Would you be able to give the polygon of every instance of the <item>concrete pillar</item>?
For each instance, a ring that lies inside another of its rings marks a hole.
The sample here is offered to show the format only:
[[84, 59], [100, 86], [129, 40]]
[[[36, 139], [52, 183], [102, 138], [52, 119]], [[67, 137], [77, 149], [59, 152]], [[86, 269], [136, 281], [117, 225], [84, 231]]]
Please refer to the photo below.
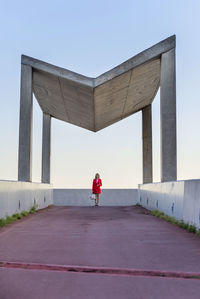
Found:
[[41, 178], [42, 183], [50, 183], [50, 165], [51, 147], [51, 116], [48, 114], [43, 113], [43, 124], [42, 143], [42, 180]]
[[152, 170], [152, 118], [151, 105], [149, 105], [142, 109], [142, 131], [143, 151], [143, 184], [148, 183], [152, 183], [152, 175], [153, 177]]
[[175, 48], [161, 55], [161, 71], [160, 94], [160, 100], [161, 122], [161, 182], [172, 181], [177, 180], [177, 156], [176, 133], [176, 79]]
[[19, 142], [18, 163], [18, 181], [32, 181], [32, 67], [27, 65], [21, 64], [21, 78], [20, 101], [20, 113], [19, 136]]

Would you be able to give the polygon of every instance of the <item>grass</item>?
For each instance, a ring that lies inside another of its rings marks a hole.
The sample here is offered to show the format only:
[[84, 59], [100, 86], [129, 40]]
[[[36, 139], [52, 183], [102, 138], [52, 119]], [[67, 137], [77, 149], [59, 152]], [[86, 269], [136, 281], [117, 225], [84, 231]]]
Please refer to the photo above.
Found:
[[32, 214], [36, 212], [37, 212], [37, 205], [35, 205], [28, 211], [23, 211], [20, 213], [13, 214], [12, 216], [8, 216], [5, 218], [0, 218], [0, 227], [5, 227], [6, 225], [21, 219], [24, 217], [25, 217], [30, 214]]
[[27, 216], [29, 213], [30, 212], [24, 211], [21, 212], [22, 217]]
[[186, 223], [182, 220], [178, 220], [175, 218], [171, 216], [169, 216], [158, 210], [153, 210], [151, 213], [152, 215], [162, 219], [166, 221], [176, 225], [190, 232], [194, 233], [198, 236], [200, 237], [200, 230], [197, 230], [195, 226], [188, 223]]
[[11, 216], [17, 220], [23, 218], [23, 214], [22, 216], [21, 213], [16, 213], [18, 214], [13, 214], [13, 216]]
[[6, 220], [4, 218], [0, 218], [0, 227], [4, 227], [6, 224]]
[[32, 214], [36, 212], [36, 210], [37, 206], [35, 204], [29, 211], [30, 214]]

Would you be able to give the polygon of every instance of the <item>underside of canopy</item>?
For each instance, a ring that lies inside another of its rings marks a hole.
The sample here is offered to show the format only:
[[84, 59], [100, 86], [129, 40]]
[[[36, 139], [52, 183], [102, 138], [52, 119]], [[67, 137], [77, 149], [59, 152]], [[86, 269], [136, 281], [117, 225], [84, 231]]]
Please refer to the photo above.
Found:
[[22, 57], [22, 64], [32, 65], [33, 74], [33, 92], [42, 110], [53, 117], [92, 131], [96, 132], [129, 116], [151, 104], [156, 94], [160, 84], [160, 65], [162, 53], [166, 52], [175, 47], [175, 36], [172, 36], [135, 56], [109, 71], [96, 78], [90, 78], [73, 72], [24, 55]]

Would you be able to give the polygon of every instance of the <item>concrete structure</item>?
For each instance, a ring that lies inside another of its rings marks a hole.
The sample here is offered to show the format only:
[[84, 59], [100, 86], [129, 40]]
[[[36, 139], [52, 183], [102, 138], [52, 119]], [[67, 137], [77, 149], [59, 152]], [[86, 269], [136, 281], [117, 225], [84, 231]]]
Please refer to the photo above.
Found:
[[[176, 130], [176, 91], [175, 36], [172, 36], [135, 56], [120, 65], [96, 78], [90, 78], [26, 56], [22, 55], [20, 105], [19, 150], [18, 182], [0, 181], [0, 218], [29, 210], [36, 204], [39, 210], [53, 204], [54, 206], [15, 224], [2, 229], [0, 247], [0, 271], [4, 271], [3, 284], [0, 288], [0, 298], [66, 298], [69, 294], [74, 298], [87, 298], [91, 296], [98, 298], [149, 298], [149, 293], [155, 298], [160, 298], [161, 293], [167, 298], [197, 298], [200, 290], [200, 286], [196, 279], [200, 277], [199, 268], [200, 264], [199, 253], [200, 240], [196, 236], [153, 216], [136, 203], [150, 210], [156, 209], [196, 227], [200, 232], [200, 180], [177, 181]], [[96, 132], [138, 111], [142, 111], [143, 169], [143, 184], [137, 189], [102, 189], [99, 208], [87, 207], [95, 204], [90, 198], [91, 189], [53, 189], [50, 183], [51, 149], [51, 118], [54, 117], [89, 130]], [[42, 157], [42, 170], [41, 183], [32, 183], [32, 95], [33, 91], [43, 112]], [[152, 154], [152, 103], [160, 85], [161, 141], [161, 183], [153, 183]], [[14, 284], [10, 286], [11, 277]]]
[[176, 180], [176, 92], [175, 69], [175, 36], [172, 36], [133, 57], [107, 72], [95, 78], [90, 78], [62, 68], [22, 55], [21, 93], [20, 112], [19, 157], [19, 172], [18, 179], [21, 181], [31, 181], [31, 151], [32, 129], [32, 93], [33, 91], [44, 114], [43, 121], [43, 135], [42, 182], [46, 183], [50, 183], [50, 118], [53, 117], [92, 131], [96, 132], [141, 110], [143, 111], [143, 173], [144, 183], [152, 182], [152, 153], [151, 104], [158, 90], [161, 85], [161, 159], [162, 181]]
[[18, 181], [32, 181], [32, 68], [29, 66], [21, 64], [21, 78], [20, 101], [20, 117], [19, 140], [18, 164]]
[[43, 113], [43, 124], [42, 143], [42, 183], [50, 183], [50, 166], [51, 160], [50, 162], [51, 150], [51, 116], [48, 114]]
[[152, 210], [156, 209], [161, 211], [170, 216], [172, 216], [178, 219], [195, 226], [200, 230], [200, 180], [185, 180], [179, 181], [159, 183], [139, 185], [138, 202], [139, 204], [148, 209]]
[[0, 218], [5, 218], [6, 216], [10, 216], [16, 213], [19, 213], [23, 211], [28, 211], [35, 205], [37, 205], [37, 209], [41, 209], [53, 204], [53, 193], [52, 186], [48, 184], [32, 183], [25, 182], [7, 181], [0, 181]]
[[152, 116], [151, 105], [149, 105], [142, 109], [142, 126], [143, 154], [143, 183], [151, 183], [153, 179], [152, 159]]
[[[94, 201], [90, 199], [91, 193], [91, 189], [54, 189], [53, 192], [53, 201], [54, 205], [59, 206], [94, 206]], [[130, 206], [135, 205], [138, 201], [138, 189], [103, 189], [100, 198], [99, 206]]]
[[177, 180], [177, 167], [176, 144], [176, 78], [175, 55], [175, 49], [171, 49], [171, 50], [163, 54], [161, 58], [161, 74], [160, 95], [160, 99], [161, 121], [161, 182], [169, 181]]

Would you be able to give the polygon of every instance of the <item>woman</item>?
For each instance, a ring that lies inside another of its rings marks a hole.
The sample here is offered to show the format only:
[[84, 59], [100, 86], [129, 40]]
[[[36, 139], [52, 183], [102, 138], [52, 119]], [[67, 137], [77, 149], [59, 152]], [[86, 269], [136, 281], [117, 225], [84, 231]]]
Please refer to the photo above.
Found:
[[95, 193], [95, 206], [98, 206], [99, 202], [99, 194], [101, 193], [101, 189], [100, 187], [102, 186], [102, 182], [100, 178], [100, 176], [97, 172], [93, 181], [92, 191], [94, 195]]

